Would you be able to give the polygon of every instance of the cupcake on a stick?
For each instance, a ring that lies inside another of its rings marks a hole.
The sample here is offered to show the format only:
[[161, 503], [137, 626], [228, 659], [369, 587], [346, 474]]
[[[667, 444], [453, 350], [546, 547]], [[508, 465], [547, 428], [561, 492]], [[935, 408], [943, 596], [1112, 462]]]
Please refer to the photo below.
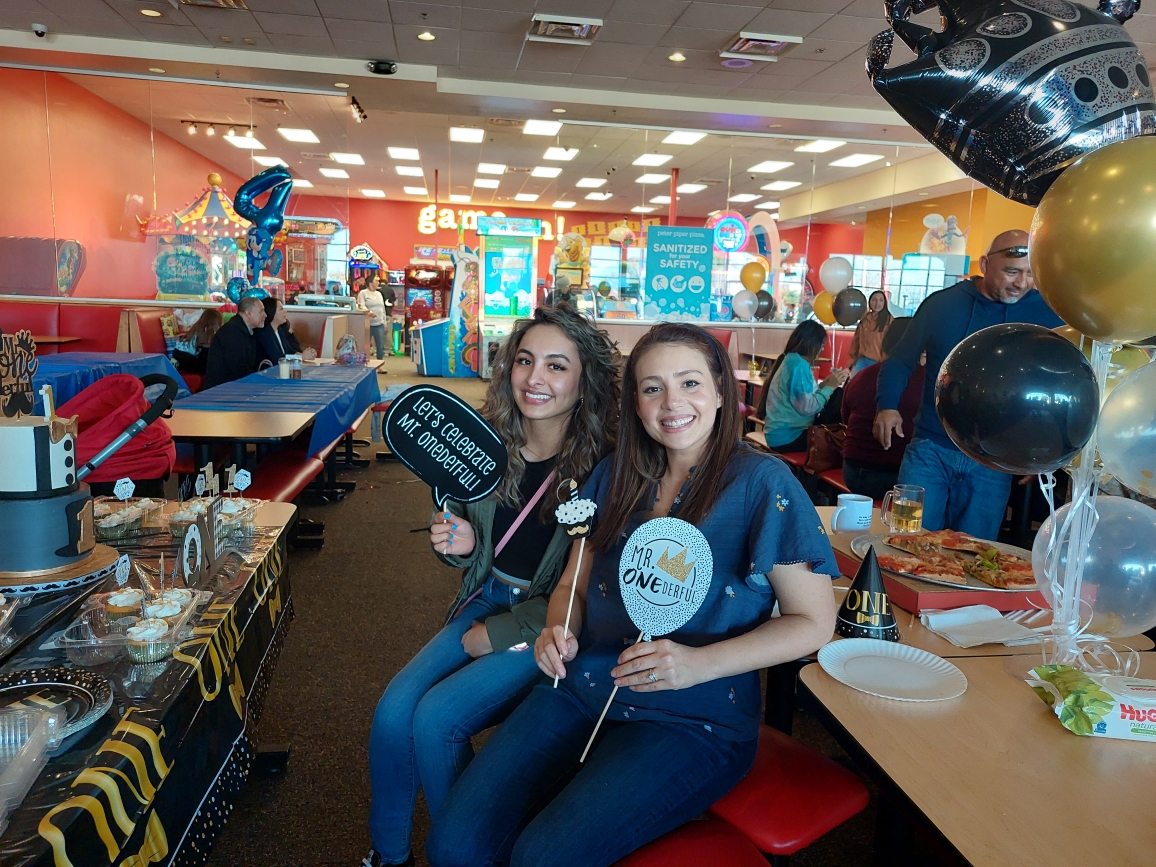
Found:
[[[574, 580], [571, 587], [564, 629], [565, 633], [569, 634], [569, 625], [574, 602], [577, 580], [577, 576], [580, 572], [586, 539], [591, 528], [591, 520], [597, 508], [596, 503], [590, 499], [578, 498], [578, 485], [574, 479], [569, 479], [565, 484], [569, 485], [570, 497], [569, 501], [560, 503], [555, 512], [557, 522], [565, 528], [569, 536], [580, 539]], [[559, 677], [555, 676], [553, 687], [557, 688]]]

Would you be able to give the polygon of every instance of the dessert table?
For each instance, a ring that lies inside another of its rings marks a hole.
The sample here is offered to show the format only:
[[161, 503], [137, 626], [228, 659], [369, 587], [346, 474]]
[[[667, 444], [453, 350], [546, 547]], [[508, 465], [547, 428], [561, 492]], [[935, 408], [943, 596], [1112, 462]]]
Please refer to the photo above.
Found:
[[[286, 529], [294, 517], [295, 506], [268, 502], [257, 510], [255, 535], [240, 541], [217, 572], [206, 577], [196, 589], [212, 590], [213, 596], [192, 622], [191, 634], [163, 661], [141, 665], [126, 657], [91, 667], [111, 681], [115, 698], [109, 711], [90, 728], [69, 738], [37, 779], [0, 839], [5, 867], [47, 867], [101, 865], [204, 864], [249, 773], [255, 751], [254, 732], [293, 612], [286, 562]], [[63, 620], [3, 665], [1, 672], [70, 664], [64, 650], [54, 649], [52, 639], [69, 621]], [[135, 543], [131, 556], [154, 566], [163, 551], [170, 564], [176, 551], [170, 535], [164, 533]]]
[[[979, 867], [1053, 867], [1060, 864], [1110, 864], [1116, 867], [1151, 865], [1156, 847], [1156, 804], [1150, 796], [1151, 783], [1156, 777], [1156, 752], [1149, 743], [1076, 736], [1062, 727], [1053, 713], [1023, 681], [1033, 661], [1022, 656], [953, 659], [968, 679], [967, 691], [953, 700], [924, 703], [894, 701], [860, 692], [835, 681], [816, 664], [805, 666], [799, 678], [804, 698], [835, 737], [880, 788], [885, 800], [922, 814], [957, 858], [935, 860], [935, 864], [957, 860]], [[907, 840], [896, 833], [877, 840], [876, 863], [905, 863]], [[1156, 654], [1143, 653], [1139, 677], [1156, 678]], [[895, 853], [880, 853], [879, 846], [898, 848]]]
[[35, 413], [42, 414], [43, 408], [39, 390], [45, 383], [52, 386], [54, 402], [58, 407], [104, 376], [121, 373], [139, 377], [151, 374], [162, 374], [176, 380], [178, 387], [177, 398], [189, 395], [189, 388], [167, 355], [156, 353], [65, 352], [37, 357], [38, 366], [32, 380], [35, 397]]

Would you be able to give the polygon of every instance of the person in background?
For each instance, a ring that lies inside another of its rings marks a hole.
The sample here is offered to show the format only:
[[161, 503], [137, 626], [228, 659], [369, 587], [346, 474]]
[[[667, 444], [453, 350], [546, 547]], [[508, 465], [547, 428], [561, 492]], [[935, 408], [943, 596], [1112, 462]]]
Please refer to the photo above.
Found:
[[238, 305], [238, 312], [217, 331], [210, 344], [203, 386], [206, 389], [247, 376], [257, 370], [259, 357], [256, 332], [263, 327], [266, 319], [265, 307], [260, 299], [253, 297], [242, 297]]
[[357, 309], [363, 311], [369, 316], [371, 337], [374, 343], [377, 359], [384, 359], [386, 342], [386, 324], [389, 318], [383, 295], [378, 286], [378, 277], [372, 274], [365, 278], [362, 289], [357, 293], [356, 301]]
[[396, 298], [395, 288], [388, 283], [388, 272], [383, 265], [381, 273], [385, 273], [386, 277], [384, 281], [379, 278], [378, 283], [378, 289], [382, 296], [386, 314], [385, 318], [385, 322], [387, 326], [387, 344], [388, 342], [388, 328], [392, 323], [392, 319]]
[[304, 360], [312, 360], [316, 358], [316, 351], [311, 348], [303, 348], [293, 332], [284, 304], [272, 296], [261, 299], [266, 315], [266, 324], [257, 332], [258, 350], [258, 368], [276, 365], [281, 358], [291, 354], [300, 354]]
[[793, 330], [781, 355], [776, 359], [767, 376], [757, 413], [765, 422], [765, 433], [767, 446], [783, 453], [807, 451], [807, 430], [838, 388], [847, 381], [849, 375], [846, 369], [834, 369], [817, 387], [812, 369], [823, 348], [827, 333], [821, 324], [812, 319], [801, 323]]
[[209, 347], [216, 333], [222, 326], [222, 317], [220, 311], [215, 309], [205, 309], [177, 345], [173, 352], [173, 362], [181, 372], [201, 375], [205, 373], [208, 359]]
[[[1036, 290], [1028, 256], [1028, 233], [1014, 229], [997, 235], [980, 261], [981, 276], [970, 278], [928, 296], [917, 310], [908, 329], [878, 372], [877, 402], [879, 410], [874, 423], [875, 438], [886, 449], [890, 449], [893, 437], [905, 437], [899, 404], [911, 375], [925, 351], [927, 370], [938, 371], [948, 354], [966, 337], [988, 326], [1010, 322], [1025, 322], [1053, 328], [1063, 324]], [[925, 488], [923, 527], [932, 532], [947, 528], [992, 541], [997, 537], [1005, 512], [1013, 476], [983, 466], [967, 457], [952, 442], [941, 425], [935, 407], [935, 376], [925, 376], [920, 410], [900, 468], [898, 482]]]
[[[873, 426], [877, 412], [876, 397], [880, 365], [872, 364], [850, 378], [845, 387], [841, 407], [841, 418], [847, 430], [843, 448], [843, 475], [849, 491], [879, 500], [897, 483], [899, 468], [907, 445], [914, 429], [914, 420], [919, 408], [925, 372], [922, 365], [916, 367], [910, 376], [899, 403], [899, 411], [904, 420], [904, 436], [893, 438], [889, 449], [885, 449], [874, 439]], [[892, 352], [912, 321], [909, 317], [893, 319], [883, 339], [881, 348], [882, 361]]]
[[868, 311], [857, 325], [849, 351], [850, 373], [852, 377], [867, 366], [883, 360], [882, 343], [893, 318], [888, 310], [886, 293], [877, 290], [868, 298]]

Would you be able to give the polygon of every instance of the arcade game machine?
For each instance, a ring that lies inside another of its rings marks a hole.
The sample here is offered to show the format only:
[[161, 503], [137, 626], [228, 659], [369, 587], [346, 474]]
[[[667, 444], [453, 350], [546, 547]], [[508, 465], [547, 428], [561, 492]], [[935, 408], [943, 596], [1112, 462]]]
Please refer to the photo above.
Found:
[[530, 317], [536, 305], [537, 264], [538, 240], [542, 231], [541, 219], [498, 217], [478, 217], [477, 232], [480, 243], [480, 273], [482, 301], [479, 312], [479, 328], [481, 340], [480, 376], [489, 380], [493, 359], [498, 348], [509, 333], [517, 319]]
[[393, 290], [394, 302], [390, 340], [393, 355], [398, 356], [405, 354], [405, 281], [405, 270], [386, 270], [387, 278], [386, 282], [389, 288]]
[[408, 264], [404, 270], [404, 284], [395, 301], [395, 311], [398, 302], [404, 297], [405, 331], [408, 336], [415, 325], [446, 317], [446, 307], [453, 280], [453, 265], [438, 263]]
[[373, 250], [368, 244], [362, 244], [352, 248], [349, 252], [349, 259], [348, 263], [350, 295], [356, 296], [360, 282], [367, 276], [372, 274], [384, 277], [383, 267], [385, 263]]

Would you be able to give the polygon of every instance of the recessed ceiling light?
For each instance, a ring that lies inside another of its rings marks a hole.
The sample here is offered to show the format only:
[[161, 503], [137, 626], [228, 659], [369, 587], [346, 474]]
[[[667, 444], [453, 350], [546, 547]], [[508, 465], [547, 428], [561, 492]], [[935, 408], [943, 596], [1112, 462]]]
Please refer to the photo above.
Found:
[[536, 166], [531, 172], [531, 177], [548, 178], [557, 178], [561, 173], [562, 169], [559, 167]]
[[657, 184], [669, 181], [670, 176], [666, 174], [646, 173], [636, 178], [636, 182], [642, 184]]
[[759, 189], [766, 191], [783, 191], [791, 189], [801, 185], [801, 182], [793, 181], [776, 181], [763, 186]]
[[499, 181], [495, 179], [485, 178], [476, 178], [473, 185], [478, 188], [493, 189], [497, 189], [499, 186]]
[[794, 162], [767, 160], [749, 168], [748, 171], [752, 173], [771, 173], [776, 172], [794, 165]]
[[606, 192], [592, 192], [585, 196], [585, 200], [598, 201], [605, 201], [612, 197], [612, 193]]
[[856, 153], [830, 163], [828, 167], [851, 168], [859, 167], [883, 159], [883, 156], [870, 154]]
[[636, 206], [631, 209], [631, 212], [636, 213], [648, 213], [653, 212], [656, 208], [648, 206]]
[[841, 140], [823, 139], [817, 139], [808, 143], [799, 146], [794, 149], [796, 152], [809, 153], [825, 153], [838, 148], [846, 144], [846, 142]]
[[686, 59], [685, 55], [678, 51], [677, 51], [668, 56], [668, 60], [676, 63], [680, 63], [685, 61]]
[[506, 172], [506, 165], [502, 164], [488, 163], [479, 163], [477, 169], [477, 174], [486, 174], [501, 175]]
[[929, 193], [927, 192], [921, 192], [917, 195], [924, 197], [929, 196]]
[[346, 179], [350, 177], [344, 169], [326, 168], [320, 168], [320, 173], [324, 176], [330, 178], [335, 178]]
[[576, 182], [575, 186], [579, 188], [598, 188], [606, 184], [606, 178], [581, 178]]
[[708, 187], [706, 184], [690, 183], [680, 184], [677, 188], [677, 193], [691, 194], [700, 192]]
[[449, 131], [450, 140], [454, 142], [469, 143], [479, 143], [483, 142], [485, 135], [485, 131], [481, 129], [466, 127], [451, 127]]
[[425, 171], [419, 166], [413, 166], [399, 165], [394, 167], [396, 172], [399, 176], [408, 177], [423, 177]]
[[576, 148], [549, 147], [542, 158], [546, 160], [563, 161], [571, 161], [578, 153], [580, 149]]
[[414, 148], [398, 147], [388, 147], [387, 152], [390, 157], [397, 160], [419, 160], [420, 158], [418, 149]]
[[558, 114], [563, 114], [567, 112], [568, 111], [564, 108], [554, 108], [553, 107], [552, 112]]
[[347, 89], [351, 86], [345, 82], [335, 82], [334, 85], [336, 88], [343, 89]]
[[385, 198], [386, 196], [385, 191], [378, 189], [363, 189], [360, 191], [363, 196], [370, 198]]
[[292, 187], [312, 188], [315, 186], [311, 182], [305, 179], [301, 178], [292, 178]]
[[156, 67], [150, 67], [148, 70], [149, 72], [157, 74], [165, 74], [166, 70], [162, 68]]
[[568, 209], [572, 208], [576, 206], [576, 202], [560, 200], [553, 202], [552, 207], [559, 209]]
[[551, 136], [558, 134], [563, 124], [559, 121], [541, 120], [527, 120], [523, 128], [523, 134]]
[[429, 31], [424, 31], [416, 36], [420, 41], [434, 41], [437, 37]]
[[239, 136], [224, 136], [224, 139], [234, 146], [241, 149], [258, 150], [266, 150], [265, 146], [257, 139], [253, 137]]
[[365, 165], [364, 159], [360, 154], [352, 153], [344, 153], [334, 152], [329, 155], [334, 161], [340, 164], [355, 165]]
[[670, 196], [666, 195], [653, 197], [649, 200], [650, 204], [670, 204], [671, 201]]
[[673, 131], [666, 136], [661, 142], [665, 144], [684, 145], [693, 145], [705, 138], [707, 134], [702, 132], [680, 131]]
[[728, 201], [741, 203], [745, 203], [757, 200], [762, 197], [756, 194], [744, 193], [746, 194], [735, 194], [729, 197]]
[[289, 141], [297, 143], [320, 143], [318, 138], [310, 129], [292, 128], [284, 128], [280, 127], [276, 130], [283, 138]]
[[640, 155], [632, 164], [637, 166], [654, 167], [660, 166], [668, 162], [672, 159], [672, 155], [653, 153]]
[[534, 202], [539, 198], [539, 194], [529, 193], [519, 193], [514, 196], [516, 201], [523, 202]]
[[764, 201], [754, 206], [756, 209], [775, 210], [779, 209], [780, 205], [779, 201]]
[[270, 167], [278, 165], [286, 166], [287, 164], [281, 158], [273, 156], [254, 156], [253, 159], [258, 164], [266, 167]]
[[407, 195], [416, 196], [427, 196], [428, 194], [426, 187], [406, 186], [402, 189]]
[[144, 16], [152, 18], [157, 18], [162, 17], [162, 12], [151, 9], [143, 9], [139, 12]]
[[452, 203], [468, 204], [471, 200], [470, 195], [452, 194], [448, 197]]

